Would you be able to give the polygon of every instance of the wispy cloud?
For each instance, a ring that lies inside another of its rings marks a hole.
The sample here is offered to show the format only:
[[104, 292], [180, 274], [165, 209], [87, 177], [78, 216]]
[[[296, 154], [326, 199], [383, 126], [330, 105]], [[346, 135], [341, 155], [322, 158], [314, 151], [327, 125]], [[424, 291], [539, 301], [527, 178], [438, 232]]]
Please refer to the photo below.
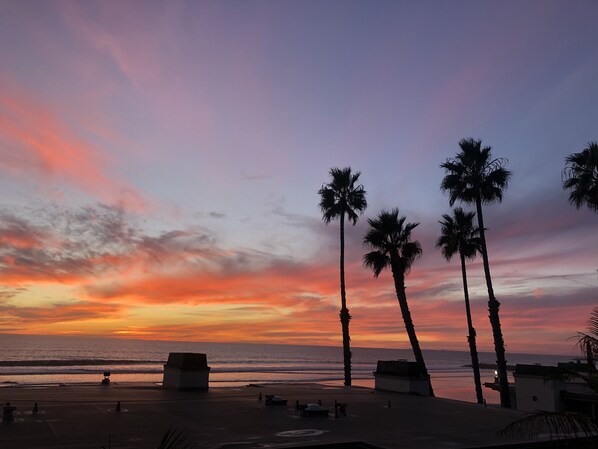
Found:
[[46, 325], [59, 325], [63, 323], [70, 322], [92, 321], [99, 319], [103, 320], [113, 318], [122, 314], [123, 308], [116, 304], [107, 304], [98, 302], [80, 301], [73, 303], [59, 303], [44, 307], [31, 307], [0, 304], [0, 327], [4, 328], [9, 327], [13, 329], [13, 332], [17, 328], [22, 331], [28, 331], [33, 327], [37, 327]]
[[35, 179], [40, 183], [52, 186], [56, 185], [63, 189], [75, 187], [105, 202], [118, 203], [140, 210], [146, 207], [146, 202], [138, 191], [126, 182], [110, 174], [111, 161], [100, 150], [70, 129], [68, 125], [49, 107], [31, 93], [27, 93], [15, 87], [15, 83], [10, 83], [3, 77], [0, 86], [0, 161], [0, 170], [25, 182]]

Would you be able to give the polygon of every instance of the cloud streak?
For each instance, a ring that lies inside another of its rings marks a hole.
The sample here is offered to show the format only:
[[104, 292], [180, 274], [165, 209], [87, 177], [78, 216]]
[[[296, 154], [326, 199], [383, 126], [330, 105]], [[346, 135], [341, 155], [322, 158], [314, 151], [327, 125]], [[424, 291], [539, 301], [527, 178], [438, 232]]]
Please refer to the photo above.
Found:
[[[17, 88], [2, 77], [3, 81], [0, 85], [0, 159], [0, 168], [12, 176], [26, 180], [33, 178], [49, 185], [58, 185], [62, 187], [77, 187], [103, 201], [120, 203], [139, 210], [146, 208], [146, 202], [133, 186], [108, 174], [111, 161], [96, 147], [74, 133], [69, 127], [54, 111], [32, 95]], [[14, 87], [8, 89], [8, 84]]]

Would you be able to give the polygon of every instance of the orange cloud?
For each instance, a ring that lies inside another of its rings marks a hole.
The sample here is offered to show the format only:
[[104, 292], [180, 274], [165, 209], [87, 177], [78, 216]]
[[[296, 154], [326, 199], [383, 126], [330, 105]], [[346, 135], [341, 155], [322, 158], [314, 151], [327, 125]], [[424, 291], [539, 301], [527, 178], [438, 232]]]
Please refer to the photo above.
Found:
[[236, 271], [193, 269], [188, 266], [183, 270], [168, 275], [157, 269], [126, 279], [119, 278], [90, 284], [85, 288], [87, 293], [91, 298], [115, 300], [125, 300], [138, 304], [168, 304], [179, 303], [200, 305], [213, 304], [267, 304], [271, 306], [300, 308], [309, 305], [314, 308], [322, 299], [332, 295], [336, 296], [336, 282], [323, 273], [331, 274], [330, 267], [277, 263], [273, 263], [258, 269], [249, 269]]
[[37, 327], [52, 324], [58, 324], [68, 322], [87, 320], [91, 320], [99, 318], [104, 319], [115, 316], [121, 313], [123, 309], [120, 305], [85, 301], [77, 301], [76, 303], [60, 304], [56, 304], [45, 307], [27, 307], [11, 305], [0, 305], [0, 327], [9, 327], [13, 328], [22, 326], [22, 330], [26, 331], [30, 331], [32, 326]]
[[[140, 338], [321, 344], [336, 345], [340, 342], [338, 268], [336, 260], [313, 260], [299, 263], [257, 251], [221, 248], [211, 234], [200, 227], [174, 230], [155, 236], [147, 235], [124, 210], [100, 205], [76, 210], [60, 209], [51, 213], [39, 211], [29, 220], [6, 212], [0, 214], [0, 234], [8, 236], [0, 243], [0, 272], [6, 292], [0, 292], [4, 329], [26, 332], [110, 334]], [[498, 290], [503, 328], [508, 351], [573, 352], [573, 344], [566, 339], [585, 326], [584, 320], [597, 298], [591, 288], [559, 291], [544, 286], [542, 296], [534, 295], [534, 289]], [[407, 278], [407, 295], [419, 339], [424, 349], [467, 349], [466, 328], [459, 267], [439, 260], [416, 265]], [[376, 280], [359, 259], [352, 257], [347, 264], [348, 304], [352, 315], [351, 334], [354, 346], [391, 347], [409, 347], [390, 272], [385, 272]], [[493, 351], [493, 342], [487, 315], [487, 302], [480, 261], [470, 266], [472, 308], [480, 350]], [[31, 307], [26, 304], [26, 295], [16, 298], [18, 287], [34, 284], [37, 292], [54, 283], [61, 283], [72, 292], [75, 303]], [[498, 277], [496, 284], [506, 284], [511, 279]]]

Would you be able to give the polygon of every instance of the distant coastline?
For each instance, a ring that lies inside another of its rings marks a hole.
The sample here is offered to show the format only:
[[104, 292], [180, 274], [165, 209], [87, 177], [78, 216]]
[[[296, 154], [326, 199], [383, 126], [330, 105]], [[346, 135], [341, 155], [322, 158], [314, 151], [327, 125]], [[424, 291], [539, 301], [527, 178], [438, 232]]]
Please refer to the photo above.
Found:
[[[481, 362], [479, 365], [480, 369], [497, 369], [497, 364], [495, 363], [488, 363]], [[506, 367], [507, 371], [515, 371], [516, 365], [507, 364]], [[466, 364], [461, 366], [464, 368], [472, 368], [472, 364]]]

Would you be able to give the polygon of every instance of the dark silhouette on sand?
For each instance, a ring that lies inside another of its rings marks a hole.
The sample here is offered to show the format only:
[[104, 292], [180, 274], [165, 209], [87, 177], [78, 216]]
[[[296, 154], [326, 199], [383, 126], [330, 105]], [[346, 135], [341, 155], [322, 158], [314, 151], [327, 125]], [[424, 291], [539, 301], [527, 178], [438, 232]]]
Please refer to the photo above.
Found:
[[450, 261], [454, 255], [458, 254], [460, 259], [465, 303], [468, 332], [468, 340], [471, 356], [477, 402], [483, 404], [484, 400], [483, 396], [478, 356], [476, 344], [476, 332], [472, 321], [468, 289], [466, 269], [466, 259], [474, 259], [476, 255], [481, 249], [481, 243], [479, 235], [479, 229], [473, 225], [474, 212], [466, 212], [459, 208], [455, 208], [453, 217], [447, 214], [442, 215], [443, 221], [440, 222], [441, 226], [441, 236], [437, 239], [436, 247], [441, 249], [443, 255], [447, 261]]
[[500, 303], [495, 297], [491, 279], [482, 210], [482, 204], [488, 204], [502, 201], [503, 191], [507, 186], [512, 173], [504, 167], [508, 160], [501, 158], [493, 158], [489, 146], [482, 147], [481, 140], [461, 139], [459, 145], [461, 150], [454, 158], [448, 159], [441, 166], [446, 172], [441, 184], [441, 188], [449, 193], [449, 203], [452, 207], [457, 200], [470, 204], [475, 204], [476, 208], [481, 244], [481, 252], [489, 300], [488, 303], [489, 317], [492, 329], [496, 354], [501, 406], [510, 408], [511, 404], [507, 374], [507, 362], [505, 354], [505, 346], [501, 328], [499, 313]]
[[[364, 256], [364, 265], [372, 269], [376, 278], [386, 268], [390, 268], [392, 272], [396, 294], [399, 303], [405, 326], [416, 360], [421, 366], [426, 376], [429, 377], [408, 305], [405, 284], [405, 277], [410, 271], [415, 260], [421, 256], [422, 250], [419, 241], [411, 241], [411, 231], [420, 223], [405, 223], [406, 217], [399, 217], [399, 210], [396, 208], [391, 211], [382, 210], [376, 219], [368, 219], [369, 229], [363, 241], [365, 245], [373, 250]], [[430, 381], [430, 394], [434, 396], [432, 386]]]
[[598, 142], [594, 141], [588, 143], [586, 147], [583, 151], [569, 155], [565, 160], [566, 164], [562, 174], [563, 180], [563, 188], [570, 190], [569, 200], [578, 210], [585, 204], [589, 209], [598, 212]]
[[323, 220], [327, 224], [334, 219], [339, 219], [340, 223], [340, 279], [341, 301], [340, 319], [342, 328], [344, 367], [344, 385], [351, 386], [351, 358], [349, 324], [351, 317], [346, 302], [344, 263], [344, 233], [345, 215], [354, 226], [360, 214], [367, 208], [366, 193], [362, 185], [356, 185], [360, 175], [359, 171], [353, 173], [350, 167], [340, 169], [336, 168], [330, 169], [331, 182], [324, 184], [318, 193], [321, 197], [319, 206], [323, 214]]

